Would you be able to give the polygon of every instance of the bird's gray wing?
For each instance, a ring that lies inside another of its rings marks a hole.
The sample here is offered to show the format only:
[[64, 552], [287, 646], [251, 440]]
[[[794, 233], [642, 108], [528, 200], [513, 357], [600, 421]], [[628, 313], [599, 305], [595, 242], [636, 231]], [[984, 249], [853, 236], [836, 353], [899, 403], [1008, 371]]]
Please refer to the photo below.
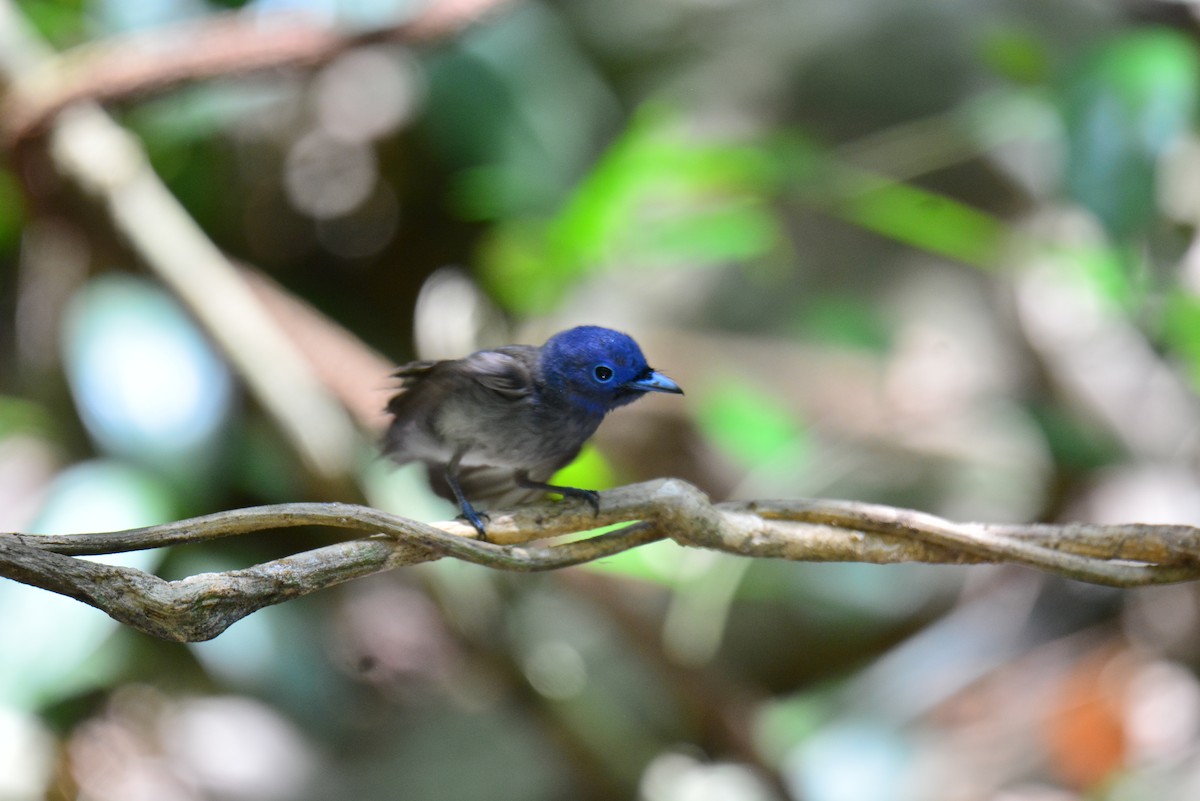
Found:
[[529, 397], [533, 391], [533, 368], [538, 350], [530, 346], [507, 346], [493, 350], [480, 351], [453, 363], [453, 369], [463, 376], [509, 400], [516, 401]]
[[[434, 361], [414, 361], [398, 367], [392, 376], [401, 379], [401, 389], [389, 399], [385, 409], [394, 419], [393, 426], [408, 420], [419, 404], [428, 396], [438, 395], [438, 381], [429, 379], [435, 375], [439, 368], [449, 363]], [[434, 396], [427, 399], [436, 400]]]
[[[393, 418], [383, 441], [383, 451], [399, 464], [418, 459], [428, 460], [436, 453], [447, 461], [454, 448], [445, 442], [448, 451], [441, 455], [446, 411], [452, 407], [459, 410], [454, 419], [463, 419], [461, 409], [475, 402], [480, 404], [481, 412], [494, 412], [499, 406], [502, 416], [508, 415], [507, 408], [530, 397], [533, 391], [533, 366], [536, 361], [537, 349], [529, 346], [508, 346], [494, 350], [480, 351], [460, 360], [440, 361], [415, 361], [399, 367], [393, 375], [401, 379], [401, 389], [388, 400], [386, 410]], [[480, 420], [488, 415], [480, 413]]]
[[393, 377], [401, 378], [403, 384], [408, 384], [410, 380], [414, 380], [427, 375], [435, 368], [444, 362], [432, 360], [423, 360], [410, 362], [400, 366], [392, 373]]
[[385, 411], [393, 417], [381, 443], [383, 452], [400, 465], [422, 457], [429, 449], [430, 416], [454, 390], [454, 381], [449, 369], [455, 362], [439, 361], [415, 361], [399, 366], [392, 376], [401, 379], [400, 390], [388, 400]]

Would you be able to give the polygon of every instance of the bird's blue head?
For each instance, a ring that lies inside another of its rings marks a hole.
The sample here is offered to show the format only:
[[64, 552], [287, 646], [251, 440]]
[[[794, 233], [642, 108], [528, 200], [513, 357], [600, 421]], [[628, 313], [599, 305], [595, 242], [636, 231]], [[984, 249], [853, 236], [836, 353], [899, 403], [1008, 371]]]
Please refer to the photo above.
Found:
[[592, 413], [602, 414], [633, 401], [649, 391], [683, 394], [682, 390], [673, 380], [649, 367], [638, 344], [626, 334], [598, 326], [581, 326], [561, 332], [550, 338], [541, 349], [539, 363], [542, 380], [547, 391], [560, 394], [570, 402]]

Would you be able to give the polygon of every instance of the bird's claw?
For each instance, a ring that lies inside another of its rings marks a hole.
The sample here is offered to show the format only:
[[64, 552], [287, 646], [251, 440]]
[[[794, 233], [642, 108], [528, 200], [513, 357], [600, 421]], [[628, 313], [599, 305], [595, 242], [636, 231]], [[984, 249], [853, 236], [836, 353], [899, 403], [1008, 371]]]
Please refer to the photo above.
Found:
[[490, 521], [490, 516], [485, 512], [478, 512], [472, 508], [464, 511], [455, 518], [458, 520], [462, 520], [471, 524], [478, 534], [478, 540], [485, 542], [489, 542], [485, 529], [484, 520]]
[[570, 488], [570, 492], [563, 492], [564, 496], [574, 497], [583, 501], [590, 505], [594, 511], [594, 515], [598, 516], [600, 512], [600, 493], [594, 490]]

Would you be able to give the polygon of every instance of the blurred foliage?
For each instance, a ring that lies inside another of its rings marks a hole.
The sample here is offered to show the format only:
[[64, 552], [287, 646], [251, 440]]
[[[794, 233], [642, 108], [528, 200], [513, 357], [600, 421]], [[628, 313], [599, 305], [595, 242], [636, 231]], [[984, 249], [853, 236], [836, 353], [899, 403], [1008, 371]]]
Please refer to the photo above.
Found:
[[541, 222], [521, 218], [499, 226], [484, 247], [482, 265], [491, 292], [510, 310], [525, 314], [549, 312], [587, 273], [616, 268], [631, 271], [662, 265], [715, 266], [760, 258], [778, 248], [783, 238], [768, 203], [770, 186], [778, 182], [782, 166], [767, 149], [726, 143], [710, 145], [696, 142], [679, 129], [669, 110], [643, 109], [552, 217]]
[[801, 457], [805, 450], [802, 431], [785, 406], [771, 399], [770, 395], [731, 380], [720, 389], [702, 397], [698, 411], [698, 426], [717, 445], [739, 461], [744, 469], [750, 470], [757, 466], [768, 465], [775, 469], [802, 469], [802, 458], [789, 461], [786, 465], [773, 464], [786, 455]]
[[1063, 89], [1063, 110], [1069, 142], [1065, 181], [1069, 196], [1090, 210], [1118, 241], [1137, 234], [1155, 219], [1155, 173], [1161, 153], [1191, 127], [1195, 116], [1200, 60], [1194, 38], [1174, 31], [1150, 30], [1127, 34], [1097, 46], [1096, 51], [1083, 59]]
[[86, 0], [24, 0], [18, 6], [28, 20], [40, 33], [57, 46], [62, 47], [78, 43], [84, 36], [89, 23], [88, 13], [90, 5]]
[[6, 172], [0, 171], [0, 248], [10, 252], [16, 248], [22, 222], [22, 203], [19, 188], [11, 175]]
[[[543, 337], [578, 322], [613, 325], [638, 337], [650, 361], [685, 386], [687, 398], [650, 398], [616, 414], [557, 482], [599, 488], [675, 474], [722, 498], [832, 496], [896, 503], [963, 519], [1200, 521], [1200, 288], [1197, 22], [1188, 3], [1057, 0], [669, 3], [533, 0], [512, 6], [440, 47], [364, 47], [318, 69], [215, 80], [113, 105], [171, 191], [217, 244], [395, 361]], [[558, 798], [1055, 801], [1195, 798], [1200, 792], [1200, 595], [1192, 585], [1116, 593], [1010, 569], [750, 563], [661, 542], [587, 568], [542, 576], [505, 576], [448, 560], [376, 577], [255, 614], [208, 644], [153, 643], [72, 600], [0, 582], [0, 799], [553, 799]], [[5, 530], [62, 531], [141, 525], [188, 513], [315, 496], [312, 478], [187, 312], [143, 271], [86, 201], [57, 185], [36, 142], [6, 155], [0, 187], [0, 519]], [[298, 8], [348, 30], [402, 18], [410, 3], [319, 0], [19, 0], [15, 6], [58, 49], [245, 8], [250, 14]], [[292, 531], [128, 557], [170, 579], [234, 567], [329, 543], [329, 531]], [[357, 485], [372, 504], [428, 520], [454, 514], [427, 490], [420, 466], [393, 470], [364, 446]], [[383, 405], [387, 376], [352, 374], [349, 361], [329, 371]]]

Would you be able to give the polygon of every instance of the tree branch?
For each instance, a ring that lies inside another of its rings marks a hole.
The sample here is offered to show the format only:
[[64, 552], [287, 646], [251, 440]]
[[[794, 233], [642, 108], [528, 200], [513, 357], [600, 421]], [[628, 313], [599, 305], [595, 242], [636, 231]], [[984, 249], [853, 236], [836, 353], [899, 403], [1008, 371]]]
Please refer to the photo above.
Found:
[[42, 133], [64, 108], [83, 101], [107, 103], [164, 92], [186, 83], [286, 69], [313, 69], [356, 47], [376, 43], [429, 44], [456, 33], [503, 4], [505, 0], [438, 0], [395, 25], [359, 31], [346, 31], [310, 15], [293, 12], [231, 12], [87, 43], [42, 62], [41, 66], [18, 77], [0, 106], [0, 145], [11, 147], [25, 138]]
[[[846, 501], [758, 501], [712, 504], [697, 488], [677, 479], [666, 479], [603, 492], [599, 515], [580, 502], [545, 503], [491, 515], [488, 543], [473, 539], [473, 528], [457, 521], [426, 524], [362, 506], [333, 503], [300, 503], [240, 509], [130, 531], [63, 536], [0, 534], [0, 575], [81, 600], [144, 632], [169, 640], [195, 641], [213, 638], [234, 622], [259, 609], [365, 575], [449, 556], [498, 569], [527, 572], [557, 569], [601, 559], [668, 536], [684, 547], [703, 547], [737, 555], [807, 561], [844, 561], [883, 564], [906, 562], [961, 564], [1013, 562], [1082, 581], [1125, 587], [1200, 579], [1200, 528], [1178, 525], [1024, 525], [960, 524], [912, 510]], [[105, 565], [75, 557], [202, 542], [217, 538], [311, 524], [362, 532], [369, 535], [245, 568], [167, 581], [132, 568]], [[621, 528], [566, 543], [530, 546], [528, 542], [625, 523]]]

